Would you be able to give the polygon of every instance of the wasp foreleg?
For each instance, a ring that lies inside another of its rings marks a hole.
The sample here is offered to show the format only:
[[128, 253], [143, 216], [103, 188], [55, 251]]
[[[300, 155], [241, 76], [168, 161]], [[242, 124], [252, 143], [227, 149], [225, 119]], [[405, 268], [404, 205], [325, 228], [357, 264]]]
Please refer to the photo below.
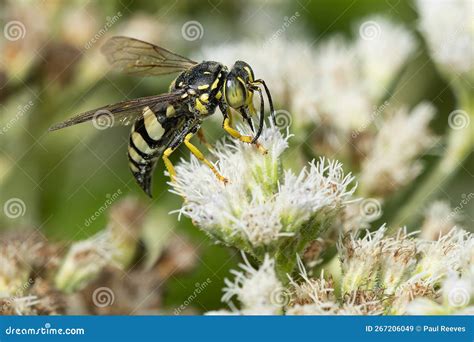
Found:
[[220, 103], [220, 109], [224, 116], [224, 120], [222, 126], [225, 131], [233, 137], [245, 143], [254, 144], [262, 154], [266, 154], [268, 152], [260, 143], [252, 141], [255, 139], [251, 136], [243, 135], [237, 130], [232, 127], [231, 117], [231, 112], [228, 106], [224, 103]]

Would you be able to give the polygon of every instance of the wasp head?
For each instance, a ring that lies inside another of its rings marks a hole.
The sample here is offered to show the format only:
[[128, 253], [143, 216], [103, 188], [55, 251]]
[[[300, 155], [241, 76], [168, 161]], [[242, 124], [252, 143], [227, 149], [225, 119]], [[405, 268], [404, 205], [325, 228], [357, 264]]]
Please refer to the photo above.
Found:
[[263, 85], [267, 94], [270, 106], [272, 118], [274, 118], [273, 105], [270, 93], [263, 80], [255, 80], [254, 73], [250, 65], [242, 61], [237, 61], [227, 75], [224, 87], [225, 100], [228, 105], [239, 112], [249, 125], [253, 132], [254, 131], [252, 119], [251, 117], [257, 113], [253, 103], [253, 97], [254, 91], [258, 91], [260, 98], [260, 117], [258, 130], [252, 142], [256, 142], [262, 131], [264, 118], [264, 102], [262, 92], [259, 86]]
[[242, 61], [237, 61], [227, 75], [224, 90], [226, 103], [232, 108], [238, 111], [247, 122], [253, 131], [253, 124], [251, 119], [251, 115], [255, 114], [255, 109], [253, 105], [253, 92], [251, 85], [254, 79], [254, 75], [250, 66], [246, 63]]

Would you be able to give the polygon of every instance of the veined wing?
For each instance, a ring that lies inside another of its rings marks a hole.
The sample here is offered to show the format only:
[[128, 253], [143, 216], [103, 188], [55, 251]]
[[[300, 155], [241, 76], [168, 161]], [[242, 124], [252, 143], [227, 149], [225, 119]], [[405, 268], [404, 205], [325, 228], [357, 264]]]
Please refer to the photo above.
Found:
[[136, 99], [123, 101], [115, 104], [105, 106], [79, 114], [69, 119], [54, 125], [48, 129], [50, 132], [92, 120], [94, 120], [94, 124], [99, 128], [105, 128], [120, 125], [124, 126], [132, 124], [140, 115], [142, 115], [145, 107], [152, 107], [159, 103], [169, 103], [179, 100], [184, 91], [178, 90], [175, 92], [139, 98]]
[[141, 76], [153, 76], [162, 75], [184, 71], [194, 66], [198, 63], [187, 58], [156, 45], [132, 38], [120, 36], [116, 36], [109, 39], [102, 47], [102, 52], [107, 58], [110, 64], [115, 68], [130, 74]]

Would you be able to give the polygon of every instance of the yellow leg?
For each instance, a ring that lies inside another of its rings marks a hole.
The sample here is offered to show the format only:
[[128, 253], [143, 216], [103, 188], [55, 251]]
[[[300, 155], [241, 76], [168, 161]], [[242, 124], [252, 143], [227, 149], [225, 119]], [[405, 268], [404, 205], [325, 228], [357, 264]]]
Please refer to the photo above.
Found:
[[[224, 130], [228, 133], [233, 137], [240, 140], [241, 141], [247, 143], [251, 143], [253, 139], [251, 136], [242, 135], [242, 134], [233, 128], [231, 126], [227, 117], [226, 119], [225, 117], [223, 126]], [[256, 142], [255, 145], [259, 150], [261, 153], [265, 154], [268, 152], [260, 143]]]
[[224, 182], [225, 184], [228, 183], [228, 179], [222, 176], [217, 170], [212, 163], [207, 160], [199, 149], [190, 142], [190, 140], [194, 134], [190, 133], [185, 136], [184, 142], [185, 146], [201, 161], [207, 165], [220, 181]]
[[162, 158], [164, 162], [170, 177], [171, 181], [174, 181], [176, 174], [175, 170], [169, 158], [169, 157], [174, 150], [170, 148], [167, 148], [164, 152]]
[[233, 126], [233, 115], [231, 109], [227, 108], [227, 112], [226, 112], [228, 120], [229, 118], [228, 122], [230, 126]]

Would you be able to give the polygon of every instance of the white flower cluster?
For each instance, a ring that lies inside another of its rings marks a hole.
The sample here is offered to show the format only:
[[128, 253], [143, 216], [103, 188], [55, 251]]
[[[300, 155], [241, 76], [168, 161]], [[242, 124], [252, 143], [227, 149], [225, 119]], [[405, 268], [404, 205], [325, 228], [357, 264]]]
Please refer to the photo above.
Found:
[[21, 288], [28, 279], [31, 270], [27, 263], [22, 260], [20, 252], [14, 246], [2, 245], [0, 247], [0, 298], [9, 296], [17, 290], [15, 289]]
[[[385, 301], [384, 312], [395, 314], [411, 313], [414, 307], [419, 308], [417, 303], [432, 302], [445, 309], [450, 306], [449, 301], [439, 304], [440, 297], [451, 290], [449, 279], [453, 277], [463, 279], [471, 277], [473, 256], [474, 236], [470, 233], [456, 228], [436, 241], [424, 240], [415, 237], [415, 233], [407, 234], [405, 230], [399, 230], [397, 237], [383, 237], [386, 229], [383, 227], [374, 233], [368, 233], [363, 239], [355, 239], [351, 235], [338, 245], [343, 275], [341, 285], [341, 292], [348, 294], [353, 298], [357, 298], [368, 292], [376, 293], [376, 298]], [[469, 299], [464, 301], [462, 307], [467, 308], [471, 298], [469, 294]], [[416, 299], [415, 305], [411, 303]]]
[[[383, 97], [388, 90], [391, 82], [394, 79], [414, 50], [416, 45], [413, 35], [404, 27], [394, 23], [381, 16], [375, 16], [361, 22], [359, 26], [359, 35], [355, 43], [356, 52], [362, 71], [365, 87], [372, 99], [379, 99]], [[372, 28], [373, 31], [371, 35], [364, 34], [364, 29]]]
[[420, 237], [424, 239], [431, 240], [436, 240], [450, 231], [456, 224], [459, 219], [459, 212], [452, 208], [450, 206], [448, 202], [440, 200], [431, 203], [426, 209], [424, 215], [424, 220], [421, 228], [421, 232]]
[[105, 267], [110, 267], [120, 269], [124, 269], [129, 266], [135, 254], [143, 223], [143, 209], [139, 202], [131, 198], [126, 198], [115, 205], [110, 209], [108, 224], [106, 228], [88, 239], [77, 242], [72, 245], [63, 259], [61, 264], [55, 276], [55, 284], [57, 288], [65, 292], [73, 292], [86, 286], [89, 282], [93, 280], [103, 271]]
[[0, 298], [12, 296], [17, 296], [22, 295], [31, 284], [33, 272], [37, 262], [42, 259], [41, 250], [44, 244], [30, 237], [28, 239], [21, 235], [17, 237], [5, 237], [0, 243]]
[[103, 268], [112, 263], [115, 254], [120, 252], [113, 246], [110, 240], [110, 233], [107, 231], [103, 231], [86, 240], [80, 241], [72, 245], [65, 257], [55, 277], [55, 286], [65, 292], [72, 292], [85, 286], [101, 272]]
[[258, 269], [253, 268], [250, 264], [247, 258], [243, 255], [245, 263], [239, 265], [243, 271], [232, 270], [231, 272], [236, 276], [233, 282], [225, 278], [226, 287], [222, 290], [224, 291], [223, 301], [229, 302], [235, 295], [242, 305], [240, 313], [249, 315], [254, 314], [278, 314], [285, 303], [285, 290], [282, 284], [278, 279], [275, 270], [275, 262], [266, 255], [262, 264]]
[[474, 6], [472, 0], [456, 0], [452, 1], [434, 0], [418, 0], [417, 5], [420, 18], [420, 29], [426, 39], [431, 52], [432, 57], [444, 71], [454, 76], [463, 75], [472, 81], [474, 78], [474, 27], [472, 17]]
[[409, 114], [406, 108], [401, 108], [387, 119], [375, 137], [372, 150], [363, 162], [360, 179], [362, 193], [367, 196], [376, 195], [382, 196], [389, 194], [410, 182], [418, 176], [424, 167], [418, 158], [429, 148], [433, 146], [435, 140], [428, 126], [435, 113], [434, 107], [428, 103], [420, 103]]
[[[237, 59], [245, 60], [258, 72], [258, 76], [266, 80], [278, 104], [287, 105], [287, 110], [298, 114], [296, 124], [302, 124], [318, 122], [333, 127], [346, 133], [367, 126], [374, 108], [388, 89], [390, 83], [414, 49], [415, 41], [412, 34], [401, 26], [381, 17], [367, 18], [367, 22], [374, 22], [378, 33], [370, 40], [360, 37], [355, 42], [349, 42], [341, 37], [335, 37], [325, 42], [319, 43], [316, 48], [310, 48], [306, 42], [288, 41], [282, 38], [277, 39], [263, 48], [261, 43], [244, 42], [235, 44], [209, 47], [203, 51], [203, 58], [220, 60], [229, 65]], [[268, 63], [269, 56], [273, 56], [272, 63]]]
[[289, 170], [283, 171], [280, 162], [280, 156], [287, 147], [288, 135], [284, 136], [276, 128], [265, 128], [259, 141], [268, 152], [265, 156], [253, 146], [235, 141], [218, 145], [212, 153], [218, 161], [217, 166], [221, 174], [229, 180], [228, 184], [221, 183], [208, 168], [193, 157], [188, 161], [183, 160], [176, 168], [176, 180], [172, 182], [173, 192], [183, 197], [185, 201], [179, 213], [191, 218], [196, 225], [212, 236], [229, 245], [237, 246], [245, 251], [278, 243], [281, 237], [296, 236], [305, 224], [318, 217], [313, 236], [313, 240], [323, 222], [350, 200], [354, 190], [350, 185], [353, 179], [351, 175], [344, 175], [342, 166], [339, 162], [322, 159], [312, 163], [297, 174]]
[[338, 244], [338, 250], [342, 272], [342, 278], [336, 281], [329, 275], [325, 277], [323, 271], [318, 279], [309, 275], [301, 259], [297, 257], [299, 273], [296, 279], [288, 275], [289, 283], [282, 283], [276, 275], [274, 260], [266, 257], [260, 268], [254, 269], [245, 258], [245, 265], [241, 265], [243, 272], [236, 271], [231, 272], [236, 276], [234, 281], [226, 280], [225, 294], [223, 300], [229, 302], [235, 295], [242, 305], [242, 310], [237, 310], [232, 304], [233, 312], [225, 311], [212, 312], [212, 314], [275, 314], [298, 315], [369, 315], [392, 314], [473, 314], [474, 307], [474, 235], [456, 228], [436, 241], [423, 240], [415, 236], [417, 232], [408, 234], [405, 229], [400, 229], [397, 235], [384, 237], [386, 230], [384, 226], [372, 233], [367, 232], [364, 237], [357, 237], [358, 233], [347, 233]]
[[37, 296], [33, 295], [27, 295], [20, 297], [13, 297], [5, 299], [4, 301], [0, 300], [0, 314], [4, 315], [4, 314], [27, 315], [31, 315], [35, 314], [34, 308], [40, 304], [41, 304], [41, 300]]

